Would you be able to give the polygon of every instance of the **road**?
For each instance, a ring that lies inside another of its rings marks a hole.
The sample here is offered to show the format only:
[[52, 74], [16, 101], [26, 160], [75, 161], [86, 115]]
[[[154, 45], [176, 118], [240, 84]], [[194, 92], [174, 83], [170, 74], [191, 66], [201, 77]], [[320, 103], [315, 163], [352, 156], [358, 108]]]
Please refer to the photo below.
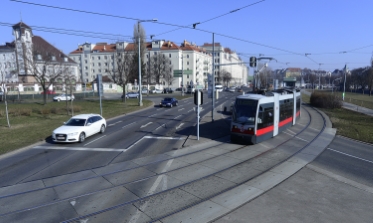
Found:
[[[161, 108], [157, 105], [164, 95], [158, 97], [148, 97], [154, 102], [155, 106], [149, 109], [112, 119], [108, 122], [108, 126], [104, 134], [98, 134], [88, 138], [83, 143], [67, 144], [57, 144], [49, 141], [30, 150], [26, 150], [1, 161], [0, 164], [0, 187], [8, 186], [25, 182], [68, 174], [105, 166], [147, 156], [161, 154], [182, 148], [183, 144], [195, 126], [197, 120], [194, 110], [193, 97], [180, 101], [178, 107], [168, 108]], [[238, 94], [227, 93], [222, 94], [221, 99], [216, 102], [217, 109], [222, 110], [221, 105], [234, 98]], [[207, 94], [205, 94], [205, 102], [201, 116], [211, 111], [211, 99], [207, 99]]]

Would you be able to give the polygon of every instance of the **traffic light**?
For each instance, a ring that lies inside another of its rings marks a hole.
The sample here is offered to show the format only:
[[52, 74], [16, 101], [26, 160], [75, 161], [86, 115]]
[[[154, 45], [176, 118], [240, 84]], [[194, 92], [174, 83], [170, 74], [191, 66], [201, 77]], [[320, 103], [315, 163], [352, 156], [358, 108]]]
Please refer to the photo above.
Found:
[[256, 63], [257, 59], [256, 57], [250, 57], [250, 67], [256, 67]]
[[199, 90], [196, 90], [194, 94], [194, 101], [195, 105], [202, 105], [203, 103], [203, 92]]

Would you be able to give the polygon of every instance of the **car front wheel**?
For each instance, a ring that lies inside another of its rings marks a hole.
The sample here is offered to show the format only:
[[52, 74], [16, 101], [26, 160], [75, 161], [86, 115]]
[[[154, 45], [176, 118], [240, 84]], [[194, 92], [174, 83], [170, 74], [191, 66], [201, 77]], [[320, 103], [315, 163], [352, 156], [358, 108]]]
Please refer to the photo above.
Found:
[[85, 133], [81, 133], [79, 136], [79, 142], [81, 143], [85, 141]]
[[102, 125], [100, 129], [100, 132], [101, 134], [105, 132], [105, 125]]

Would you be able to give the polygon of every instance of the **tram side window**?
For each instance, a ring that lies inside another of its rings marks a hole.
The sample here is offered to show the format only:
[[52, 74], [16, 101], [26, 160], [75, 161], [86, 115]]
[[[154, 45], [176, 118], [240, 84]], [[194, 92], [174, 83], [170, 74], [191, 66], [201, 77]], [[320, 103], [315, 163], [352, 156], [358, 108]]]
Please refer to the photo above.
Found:
[[270, 103], [266, 104], [263, 104], [259, 106], [259, 110], [257, 123], [258, 129], [261, 129], [270, 126], [272, 126], [274, 122], [274, 113], [273, 109], [274, 107], [274, 103]]
[[280, 103], [280, 121], [282, 121], [288, 118], [292, 117], [293, 113], [293, 101], [288, 99], [286, 100], [281, 100]]

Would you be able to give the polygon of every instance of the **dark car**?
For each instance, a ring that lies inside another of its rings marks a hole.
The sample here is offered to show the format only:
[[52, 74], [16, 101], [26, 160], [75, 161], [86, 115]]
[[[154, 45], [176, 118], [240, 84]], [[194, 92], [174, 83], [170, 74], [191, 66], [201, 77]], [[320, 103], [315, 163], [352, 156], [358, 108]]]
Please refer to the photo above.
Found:
[[173, 90], [170, 88], [164, 88], [163, 93], [173, 93]]
[[170, 107], [177, 106], [178, 104], [178, 100], [175, 98], [165, 98], [161, 101], [160, 106], [161, 107]]

